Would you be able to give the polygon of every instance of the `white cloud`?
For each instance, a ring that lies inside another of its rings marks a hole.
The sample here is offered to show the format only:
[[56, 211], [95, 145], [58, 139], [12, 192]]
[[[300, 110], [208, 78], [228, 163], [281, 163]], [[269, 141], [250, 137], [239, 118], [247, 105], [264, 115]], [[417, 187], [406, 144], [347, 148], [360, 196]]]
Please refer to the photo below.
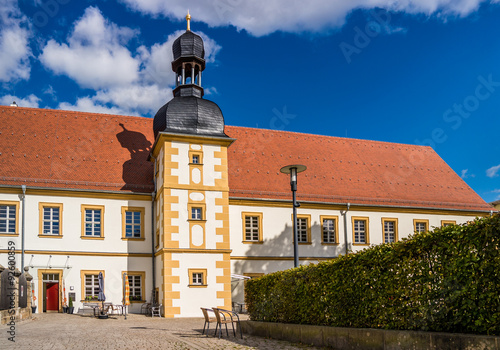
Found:
[[208, 87], [204, 89], [205, 96], [206, 95], [217, 95], [218, 93], [217, 89], [215, 88], [217, 87]]
[[[458, 16], [463, 17], [478, 9], [480, 3], [498, 2], [498, 0], [355, 0], [316, 0], [307, 2], [296, 0], [254, 0], [250, 1], [240, 0], [194, 0], [189, 2], [189, 7], [193, 21], [202, 21], [211, 26], [218, 26], [233, 25], [239, 29], [244, 29], [253, 35], [258, 36], [264, 35], [277, 31], [298, 32], [307, 31], [318, 32], [325, 28], [333, 28], [341, 26], [345, 21], [346, 16], [355, 9], [368, 9], [381, 8], [386, 10], [416, 14], [434, 15], [445, 18], [449, 16]], [[182, 20], [186, 15], [186, 5], [185, 0], [171, 0], [167, 2], [163, 0], [121, 0], [134, 10], [155, 16], [159, 15]]]
[[16, 103], [19, 107], [23, 107], [38, 108], [39, 106], [39, 102], [42, 100], [36, 96], [32, 94], [31, 95], [24, 97], [26, 98], [21, 98], [16, 96], [10, 95], [5, 95], [1, 97], [0, 98], [0, 105], [6, 105], [10, 106], [12, 102], [16, 101]]
[[125, 45], [130, 39], [139, 33], [127, 27], [119, 27], [105, 19], [99, 9], [90, 7], [85, 10], [84, 15], [76, 22], [72, 31], [67, 39], [68, 43], [59, 43], [51, 39], [43, 49], [40, 59], [43, 64], [55, 73], [66, 75], [73, 79], [82, 87], [97, 89], [133, 83], [137, 80], [140, 63], [139, 59], [134, 57]]
[[[47, 43], [40, 58], [42, 62], [55, 73], [65, 75], [73, 79], [82, 87], [96, 89], [94, 96], [79, 96], [75, 102], [61, 102], [58, 107], [63, 109], [132, 115], [153, 114], [172, 97], [171, 89], [175, 82], [175, 74], [171, 71], [172, 51], [172, 43], [185, 31], [177, 31], [169, 35], [164, 43], [157, 43], [150, 47], [141, 46], [133, 53], [126, 47], [130, 40], [140, 33], [127, 27], [119, 27], [105, 18], [98, 8], [88, 7], [81, 19], [75, 22], [73, 30], [67, 39], [67, 43], [58, 43], [52, 40]], [[204, 40], [206, 62], [214, 62], [217, 54], [221, 48], [215, 41], [202, 33], [198, 33]]]
[[156, 112], [162, 105], [172, 98], [172, 90], [169, 88], [161, 88], [157, 85], [130, 85], [130, 86], [115, 88], [104, 91], [99, 91], [92, 99], [98, 103], [105, 104], [110, 104], [118, 106], [124, 110], [134, 114], [140, 114]]
[[474, 178], [475, 176], [475, 174], [470, 174], [468, 173], [468, 169], [463, 169], [461, 172], [461, 178], [465, 179], [470, 178]]
[[498, 172], [500, 171], [500, 164], [496, 166], [494, 166], [486, 170], [486, 176], [491, 178], [499, 176]]
[[9, 82], [19, 80], [25, 80], [29, 79], [30, 73], [30, 64], [29, 60], [32, 55], [29, 45], [29, 39], [31, 35], [31, 31], [29, 30], [27, 17], [23, 15], [17, 5], [17, 1], [13, 0], [3, 0], [0, 6], [0, 81]]
[[97, 103], [90, 97], [82, 97], [78, 98], [75, 104], [71, 104], [66, 102], [59, 103], [58, 109], [69, 110], [98, 113], [115, 114], [120, 114], [122, 115], [127, 114], [126, 111], [120, 108], [112, 106], [110, 107]]
[[495, 193], [497, 193], [498, 194], [496, 198], [494, 199], [496, 200], [500, 200], [500, 189], [496, 189], [490, 192]]

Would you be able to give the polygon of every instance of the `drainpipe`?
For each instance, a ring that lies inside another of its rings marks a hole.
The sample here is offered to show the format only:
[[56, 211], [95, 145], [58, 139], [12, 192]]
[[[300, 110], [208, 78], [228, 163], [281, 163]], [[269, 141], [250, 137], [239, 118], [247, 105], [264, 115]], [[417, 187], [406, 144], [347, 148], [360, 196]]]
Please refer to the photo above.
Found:
[[347, 207], [343, 214], [344, 214], [344, 231], [345, 249], [345, 255], [348, 255], [348, 235], [347, 231], [348, 227], [347, 220], [347, 212], [349, 211], [350, 207], [350, 203], [347, 203]]
[[22, 203], [22, 220], [21, 245], [22, 252], [21, 257], [21, 271], [24, 271], [24, 253], [25, 233], [25, 203], [26, 185], [21, 185], [22, 191], [22, 197], [21, 195]]
[[[151, 212], [151, 228], [152, 238], [151, 242], [152, 254], [152, 295], [154, 299], [156, 295], [156, 280], [155, 257], [155, 233], [156, 229], [155, 216], [155, 207], [156, 185], [156, 171], [157, 159], [155, 158], [154, 165], [154, 174], [153, 178], [154, 186], [154, 190], [151, 195], [152, 195]], [[154, 302], [158, 302], [156, 299]], [[153, 303], [153, 301], [150, 302]]]

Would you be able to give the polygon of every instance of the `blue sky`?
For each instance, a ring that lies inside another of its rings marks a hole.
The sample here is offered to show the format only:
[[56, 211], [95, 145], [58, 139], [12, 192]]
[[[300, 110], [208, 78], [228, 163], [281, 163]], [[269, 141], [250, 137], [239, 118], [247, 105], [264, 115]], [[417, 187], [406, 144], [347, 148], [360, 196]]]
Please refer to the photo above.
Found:
[[430, 145], [487, 203], [500, 198], [500, 12], [500, 0], [319, 0], [307, 2], [286, 0], [249, 1], [237, 0], [123, 0], [119, 1], [73, 0], [4, 0], [0, 6], [0, 104], [9, 105], [14, 99], [20, 106], [75, 110], [152, 117], [161, 106], [170, 100], [174, 76], [170, 69], [172, 41], [186, 29], [185, 18], [188, 7], [192, 16], [192, 29], [204, 38], [207, 63], [203, 78], [205, 97], [219, 104], [223, 112], [226, 124], [403, 143]]

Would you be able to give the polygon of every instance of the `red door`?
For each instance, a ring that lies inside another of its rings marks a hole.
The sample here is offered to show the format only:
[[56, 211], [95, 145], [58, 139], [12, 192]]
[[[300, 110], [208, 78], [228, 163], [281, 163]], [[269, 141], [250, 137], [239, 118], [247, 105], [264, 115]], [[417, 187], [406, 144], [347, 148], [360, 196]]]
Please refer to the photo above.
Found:
[[59, 311], [59, 283], [47, 283], [46, 286], [46, 310], [49, 311]]

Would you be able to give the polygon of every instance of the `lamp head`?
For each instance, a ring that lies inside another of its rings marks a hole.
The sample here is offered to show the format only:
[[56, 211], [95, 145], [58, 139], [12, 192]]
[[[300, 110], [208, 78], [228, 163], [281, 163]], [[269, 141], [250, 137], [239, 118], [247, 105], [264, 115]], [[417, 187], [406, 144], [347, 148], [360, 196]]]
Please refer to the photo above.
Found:
[[302, 165], [289, 165], [280, 169], [281, 172], [286, 174], [290, 174], [290, 182], [292, 190], [292, 191], [296, 191], [297, 187], [297, 174], [306, 170], [307, 168], [306, 166]]

